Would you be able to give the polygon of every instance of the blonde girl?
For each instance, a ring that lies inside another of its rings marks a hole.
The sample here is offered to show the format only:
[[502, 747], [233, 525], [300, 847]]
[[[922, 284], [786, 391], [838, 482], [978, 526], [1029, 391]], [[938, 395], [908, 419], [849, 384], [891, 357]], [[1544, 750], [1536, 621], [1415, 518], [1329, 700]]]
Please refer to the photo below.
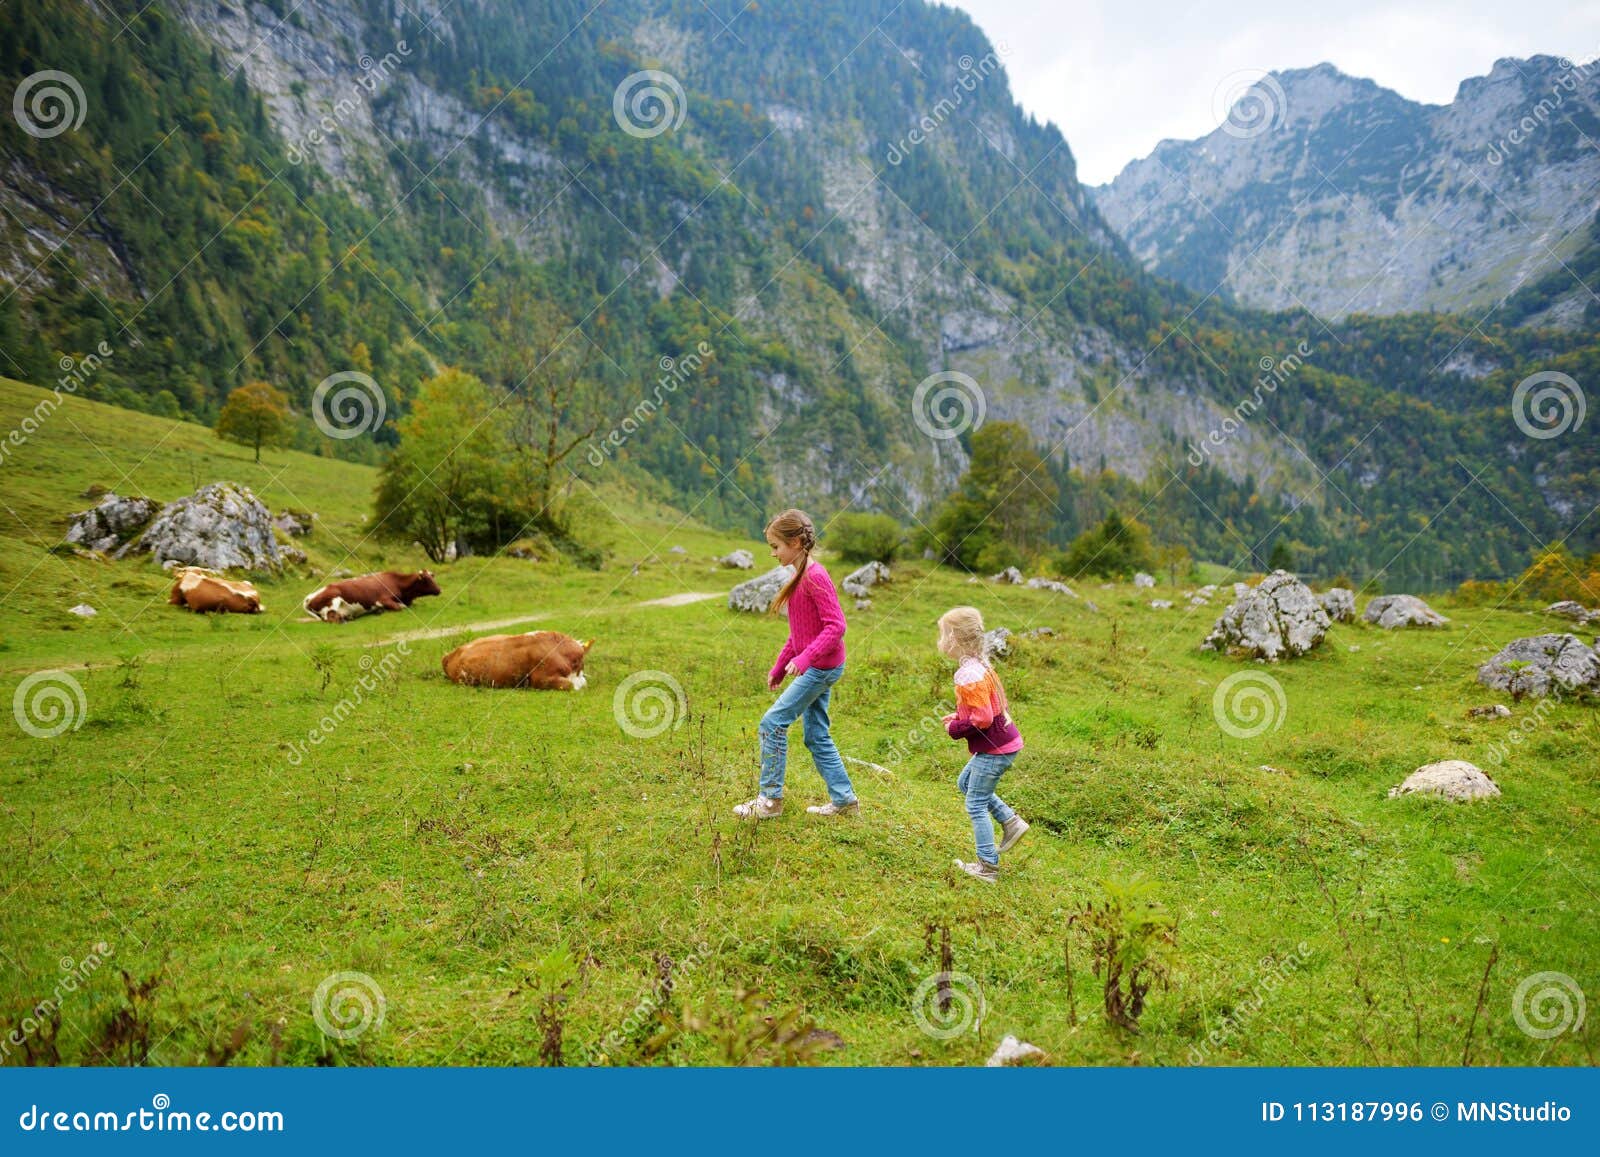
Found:
[[[967, 740], [970, 758], [957, 780], [973, 828], [977, 859], [974, 863], [956, 859], [956, 866], [978, 880], [994, 884], [998, 880], [999, 857], [1021, 839], [1030, 826], [995, 793], [998, 783], [1024, 745], [1021, 735], [1010, 716], [1005, 692], [998, 676], [987, 662], [982, 613], [970, 606], [957, 606], [938, 619], [938, 650], [957, 664], [954, 680], [956, 711], [943, 717], [950, 738]], [[993, 824], [1001, 824], [1001, 839], [997, 848]]]

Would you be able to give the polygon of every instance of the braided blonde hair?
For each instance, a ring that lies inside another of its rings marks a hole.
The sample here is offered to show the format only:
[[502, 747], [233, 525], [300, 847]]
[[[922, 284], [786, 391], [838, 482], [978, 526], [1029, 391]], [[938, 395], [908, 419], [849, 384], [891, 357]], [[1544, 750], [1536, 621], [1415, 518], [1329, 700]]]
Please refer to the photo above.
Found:
[[812, 519], [802, 511], [792, 508], [782, 512], [771, 520], [764, 531], [766, 535], [775, 536], [787, 544], [800, 546], [802, 554], [795, 567], [795, 572], [778, 594], [769, 608], [769, 613], [776, 613], [786, 605], [799, 584], [810, 562], [810, 556], [816, 545], [816, 532]]

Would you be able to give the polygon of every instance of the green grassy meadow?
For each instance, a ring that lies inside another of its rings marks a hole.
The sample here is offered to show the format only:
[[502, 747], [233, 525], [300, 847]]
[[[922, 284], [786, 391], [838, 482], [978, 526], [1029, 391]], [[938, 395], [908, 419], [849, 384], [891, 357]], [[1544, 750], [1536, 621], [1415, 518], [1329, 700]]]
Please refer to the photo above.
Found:
[[[1554, 971], [1593, 992], [1600, 973], [1600, 708], [1572, 702], [1494, 722], [1466, 718], [1469, 706], [1504, 700], [1474, 682], [1475, 667], [1513, 637], [1561, 629], [1530, 607], [1472, 608], [1434, 597], [1448, 629], [1391, 633], [1345, 623], [1311, 656], [1265, 668], [1197, 650], [1226, 597], [1192, 611], [1172, 589], [1074, 584], [1082, 598], [981, 582], [919, 560], [899, 563], [869, 610], [849, 613], [848, 670], [834, 693], [834, 733], [849, 765], [864, 807], [857, 818], [822, 821], [802, 809], [826, 795], [795, 733], [784, 817], [754, 827], [729, 814], [756, 789], [756, 730], [784, 623], [729, 612], [724, 594], [742, 575], [710, 560], [748, 542], [615, 488], [591, 496], [613, 553], [599, 572], [555, 562], [471, 558], [435, 568], [444, 596], [340, 626], [303, 621], [299, 600], [322, 581], [299, 570], [261, 581], [265, 614], [201, 617], [165, 604], [170, 580], [150, 561], [94, 562], [51, 552], [91, 483], [167, 501], [222, 478], [249, 485], [271, 507], [318, 511], [318, 530], [302, 543], [316, 569], [420, 568], [422, 553], [364, 538], [373, 469], [276, 449], [260, 463], [203, 429], [70, 398], [0, 464], [0, 672], [8, 699], [31, 673], [64, 670], [84, 692], [76, 728], [38, 739], [7, 718], [0, 750], [0, 1019], [11, 1030], [99, 943], [105, 963], [60, 998], [52, 1061], [172, 1064], [536, 1064], [560, 1051], [565, 1062], [702, 1064], [774, 1059], [739, 994], [762, 993], [766, 1016], [814, 1019], [812, 1064], [980, 1064], [1007, 1032], [1045, 1048], [1053, 1064], [1595, 1064], [1598, 1014], [1548, 1039], [1519, 1029], [1512, 1002], [1523, 978]], [[952, 870], [973, 848], [955, 780], [966, 754], [938, 728], [951, 671], [932, 646], [936, 616], [965, 601], [1017, 634], [1048, 625], [1053, 637], [1022, 640], [1001, 667], [1026, 744], [1001, 792], [1034, 825], [991, 889]], [[1178, 922], [1172, 971], [1133, 1033], [1107, 1023], [1088, 945], [1067, 923], [1111, 879], [1142, 875]], [[585, 692], [562, 694], [456, 688], [440, 672], [443, 653], [507, 620], [594, 639]], [[1218, 683], [1243, 669], [1269, 674], [1283, 689], [1281, 725], [1249, 740], [1224, 733], [1212, 708]], [[1385, 794], [1421, 763], [1466, 758], [1492, 772], [1504, 796], [1468, 806]], [[318, 985], [339, 972], [363, 972], [382, 995], [383, 1018], [347, 1040], [323, 1032], [312, 1012]], [[983, 1016], [948, 1040], [919, 1028], [912, 997], [938, 970], [944, 936], [964, 995], [981, 993]], [[687, 1024], [653, 1046], [627, 1021], [656, 991], [664, 955], [676, 980], [666, 1008]], [[0, 435], [17, 428], [45, 392], [0, 382]], [[1524, 737], [1496, 767], [1491, 751], [1519, 727]], [[642, 671], [634, 696], [614, 700], [621, 683]]]

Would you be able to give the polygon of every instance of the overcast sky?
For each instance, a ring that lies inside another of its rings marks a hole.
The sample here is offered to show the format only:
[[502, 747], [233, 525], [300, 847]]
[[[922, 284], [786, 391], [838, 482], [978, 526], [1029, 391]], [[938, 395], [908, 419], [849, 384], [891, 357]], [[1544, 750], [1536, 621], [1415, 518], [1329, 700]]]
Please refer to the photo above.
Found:
[[1027, 111], [1062, 128], [1086, 185], [1108, 182], [1127, 162], [1149, 154], [1161, 139], [1203, 137], [1221, 122], [1211, 106], [1220, 86], [1243, 70], [1285, 70], [1328, 61], [1347, 74], [1368, 78], [1412, 100], [1448, 104], [1462, 79], [1487, 74], [1496, 58], [1544, 53], [1584, 61], [1600, 55], [1600, 0], [1559, 0], [1546, 4], [1511, 4], [1501, 0], [1452, 0], [1445, 2], [1350, 0], [1305, 5], [1220, 3], [1213, 0], [1122, 0], [1118, 3], [1077, 3], [1066, 0], [957, 0], [993, 41], [1007, 46], [1003, 58], [1015, 96]]

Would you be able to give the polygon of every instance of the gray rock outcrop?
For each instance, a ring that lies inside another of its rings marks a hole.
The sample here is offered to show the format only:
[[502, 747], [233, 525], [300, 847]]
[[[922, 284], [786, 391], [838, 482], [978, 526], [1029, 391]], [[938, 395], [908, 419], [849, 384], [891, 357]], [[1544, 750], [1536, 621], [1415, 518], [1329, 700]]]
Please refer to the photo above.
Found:
[[737, 585], [730, 591], [728, 605], [731, 610], [755, 613], [766, 613], [779, 592], [793, 574], [793, 568], [789, 566], [780, 566], [762, 575]]
[[1356, 606], [1354, 592], [1347, 588], [1334, 587], [1317, 595], [1318, 601], [1332, 622], [1353, 622], [1356, 617]]
[[284, 560], [274, 534], [273, 519], [266, 506], [246, 487], [227, 482], [209, 484], [191, 495], [164, 506], [137, 541], [122, 548], [118, 556], [146, 551], [161, 565], [170, 561], [220, 570], [238, 568], [254, 570], [279, 570]]
[[121, 498], [113, 492], [107, 492], [95, 507], [75, 514], [64, 541], [89, 549], [109, 553], [122, 548], [138, 536], [160, 509], [160, 504], [149, 498], [139, 497]]
[[870, 588], [881, 583], [887, 583], [890, 579], [890, 571], [888, 566], [882, 562], [874, 561], [866, 564], [845, 577], [842, 583], [843, 590], [859, 599], [868, 598]]
[[1370, 600], [1363, 615], [1365, 621], [1389, 630], [1413, 626], [1437, 627], [1446, 624], [1449, 620], [1436, 612], [1418, 597], [1404, 594], [1378, 596]]
[[1026, 584], [1029, 588], [1048, 590], [1077, 598], [1076, 594], [1065, 583], [1040, 577], [1036, 577], [1027, 580]]
[[1552, 604], [1545, 609], [1545, 613], [1570, 619], [1582, 626], [1600, 619], [1600, 609], [1589, 609], [1582, 604], [1573, 600], [1563, 600]]
[[1248, 588], [1217, 620], [1201, 649], [1242, 653], [1271, 661], [1305, 654], [1322, 642], [1330, 625], [1330, 618], [1307, 586], [1292, 574], [1278, 569], [1253, 588]]
[[1500, 796], [1500, 790], [1491, 778], [1474, 764], [1461, 760], [1447, 760], [1426, 765], [1417, 769], [1399, 785], [1390, 789], [1388, 796], [1394, 798], [1414, 793], [1437, 795], [1448, 800], [1461, 801]]
[[1046, 1057], [1044, 1050], [1028, 1042], [1022, 1041], [1013, 1035], [1006, 1035], [985, 1063], [985, 1067], [1001, 1067], [1032, 1064], [1042, 1062]]
[[316, 514], [301, 510], [287, 509], [278, 513], [273, 520], [274, 526], [288, 535], [294, 537], [304, 537], [311, 533], [317, 518]]
[[1510, 693], [1519, 698], [1524, 696], [1541, 697], [1554, 693], [1584, 691], [1600, 692], [1600, 653], [1573, 634], [1568, 633], [1531, 636], [1515, 640], [1478, 668], [1477, 680], [1484, 685]]
[[748, 570], [754, 568], [754, 557], [750, 551], [743, 549], [736, 549], [716, 561], [723, 567]]

